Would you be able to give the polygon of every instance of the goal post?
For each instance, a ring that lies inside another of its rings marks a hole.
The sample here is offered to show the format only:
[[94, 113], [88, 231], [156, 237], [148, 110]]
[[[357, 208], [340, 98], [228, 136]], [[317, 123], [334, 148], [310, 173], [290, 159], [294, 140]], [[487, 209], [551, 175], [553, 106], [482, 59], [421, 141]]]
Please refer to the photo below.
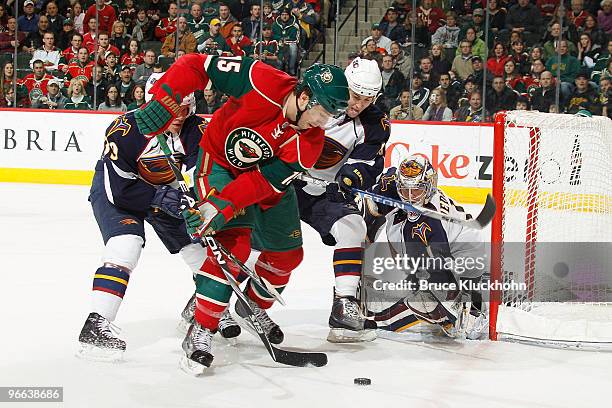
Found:
[[502, 291], [491, 293], [489, 331], [491, 340], [508, 339], [547, 345], [605, 348], [612, 346], [612, 121], [604, 117], [582, 117], [526, 111], [511, 111], [497, 113], [494, 126], [493, 193], [498, 209], [491, 229], [491, 280], [500, 283], [511, 281], [525, 285], [524, 292]]

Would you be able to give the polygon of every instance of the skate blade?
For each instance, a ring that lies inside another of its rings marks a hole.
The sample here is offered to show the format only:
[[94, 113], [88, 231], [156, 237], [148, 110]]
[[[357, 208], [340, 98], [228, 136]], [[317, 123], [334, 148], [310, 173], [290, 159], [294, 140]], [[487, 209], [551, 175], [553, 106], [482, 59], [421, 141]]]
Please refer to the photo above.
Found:
[[192, 323], [187, 321], [183, 319], [181, 319], [177, 325], [177, 328], [176, 328], [179, 333], [183, 335], [186, 335], [188, 330]]
[[114, 363], [123, 361], [124, 354], [125, 350], [108, 349], [95, 346], [90, 344], [84, 343], [79, 343], [80, 347], [76, 354], [77, 357], [85, 360], [101, 362], [109, 362]]
[[207, 367], [204, 365], [196, 362], [183, 355], [180, 360], [179, 365], [182, 370], [188, 374], [198, 377], [203, 375], [209, 367]]
[[237, 342], [237, 337], [230, 338], [226, 338], [222, 336], [220, 337], [230, 346], [234, 347], [237, 345], [238, 341]]
[[377, 336], [376, 334], [376, 330], [367, 330], [355, 331], [346, 329], [338, 328], [332, 328], [328, 334], [327, 341], [334, 343], [348, 343], [367, 342], [375, 340]]

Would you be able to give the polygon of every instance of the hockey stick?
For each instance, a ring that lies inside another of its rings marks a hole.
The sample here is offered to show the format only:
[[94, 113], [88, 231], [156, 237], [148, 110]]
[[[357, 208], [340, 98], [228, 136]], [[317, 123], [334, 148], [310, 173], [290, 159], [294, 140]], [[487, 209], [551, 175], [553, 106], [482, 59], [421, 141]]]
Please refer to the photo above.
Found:
[[241, 269], [247, 276], [255, 281], [259, 285], [269, 294], [275, 298], [281, 305], [286, 306], [286, 304], [284, 300], [278, 291], [266, 280], [258, 275], [241, 261], [233, 254], [223, 245], [217, 241], [217, 245], [220, 251], [231, 261]]
[[[179, 185], [180, 190], [184, 193], [184, 197], [186, 201], [181, 209], [191, 208], [195, 208], [195, 201], [189, 194], [189, 189], [182, 174], [182, 173], [176, 164], [166, 140], [158, 135], [157, 139], [164, 153], [164, 155]], [[269, 295], [276, 299], [281, 305], [286, 306], [286, 303], [277, 290], [266, 281], [245, 265], [226, 249], [221, 243], [217, 242], [217, 247], [248, 276], [252, 279]], [[201, 238], [190, 234], [192, 242], [197, 243], [202, 243]]]
[[227, 264], [223, 258], [223, 254], [218, 246], [218, 242], [211, 236], [205, 236], [206, 243], [213, 253], [232, 289], [237, 296], [237, 300], [247, 312], [247, 316], [270, 355], [274, 361], [286, 365], [302, 367], [312, 365], [316, 367], [320, 367], [327, 364], [327, 356], [325, 353], [313, 352], [305, 352], [291, 351], [280, 349], [271, 344], [261, 325], [250, 306], [246, 297], [239, 287], [236, 281], [232, 275]]
[[[351, 188], [351, 192], [356, 195], [369, 198], [373, 201], [381, 204], [401, 209], [408, 212], [417, 212], [421, 214], [438, 220], [451, 222], [465, 227], [480, 230], [487, 226], [492, 220], [496, 210], [496, 205], [492, 196], [488, 194], [483, 208], [475, 219], [465, 219], [454, 217], [444, 213], [426, 208], [415, 204], [411, 204], [390, 198], [377, 194], [357, 189]], [[319, 179], [305, 174], [301, 174], [296, 178], [305, 182], [325, 187], [332, 183], [325, 180]]]
[[[309, 365], [320, 367], [326, 365], [328, 360], [326, 353], [291, 351], [280, 349], [272, 345], [247, 300], [230, 271], [229, 267], [223, 258], [223, 254], [220, 248], [220, 244], [213, 236], [206, 236], [204, 241], [200, 241], [204, 244], [207, 244], [217, 261], [242, 307], [247, 311], [247, 316], [270, 355], [274, 361], [286, 365], [302, 367]], [[175, 164], [166, 141], [162, 137], [157, 137], [161, 147], [164, 152], [166, 159], [174, 174], [183, 192], [188, 192], [188, 188], [181, 172]], [[190, 199], [190, 206], [195, 205], [195, 201], [186, 194], [184, 195]], [[226, 248], [225, 252], [231, 254]]]

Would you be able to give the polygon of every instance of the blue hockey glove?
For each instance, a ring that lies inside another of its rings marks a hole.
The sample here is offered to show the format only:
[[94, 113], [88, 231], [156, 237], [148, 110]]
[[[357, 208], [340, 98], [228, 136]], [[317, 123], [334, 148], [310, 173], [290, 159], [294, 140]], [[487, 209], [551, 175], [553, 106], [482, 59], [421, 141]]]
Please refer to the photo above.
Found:
[[344, 191], [350, 192], [351, 188], [362, 189], [363, 185], [363, 177], [359, 169], [354, 166], [349, 164], [346, 164], [341, 167], [336, 176], [336, 180], [340, 188]]
[[336, 183], [331, 183], [326, 186], [326, 196], [328, 200], [332, 202], [343, 203], [347, 201], [347, 200], [343, 192], [339, 189], [339, 185]]
[[151, 207], [156, 208], [173, 217], [178, 218], [182, 217], [181, 211], [182, 201], [184, 194], [185, 193], [166, 185], [157, 188], [151, 203]]

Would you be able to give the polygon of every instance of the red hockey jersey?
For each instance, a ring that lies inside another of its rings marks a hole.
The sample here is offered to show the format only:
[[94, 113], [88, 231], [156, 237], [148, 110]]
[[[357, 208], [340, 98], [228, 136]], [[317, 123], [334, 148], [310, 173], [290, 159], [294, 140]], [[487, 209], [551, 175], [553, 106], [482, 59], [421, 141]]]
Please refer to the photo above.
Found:
[[18, 84], [25, 87], [27, 91], [30, 101], [36, 100], [43, 96], [47, 94], [47, 85], [49, 81], [54, 78], [52, 75], [46, 74], [38, 81], [33, 73], [24, 77]]
[[[186, 95], [197, 89], [208, 89], [212, 87], [231, 96], [229, 100], [214, 114], [200, 143], [203, 150], [200, 175], [208, 174], [214, 162], [227, 169], [238, 178], [241, 173], [249, 173], [252, 178], [249, 183], [240, 183], [242, 190], [238, 198], [234, 196], [231, 200], [238, 208], [243, 208], [264, 198], [283, 191], [292, 176], [313, 166], [321, 153], [324, 140], [324, 131], [318, 127], [298, 132], [291, 126], [282, 109], [286, 97], [290, 96], [296, 83], [296, 79], [266, 64], [247, 57], [225, 57], [197, 54], [188, 54], [173, 64], [164, 76], [157, 81], [150, 91], [156, 99], [165, 97], [166, 93], [161, 87], [165, 83], [181, 95]], [[206, 197], [205, 178], [198, 178], [200, 185], [195, 184], [199, 197]]]

